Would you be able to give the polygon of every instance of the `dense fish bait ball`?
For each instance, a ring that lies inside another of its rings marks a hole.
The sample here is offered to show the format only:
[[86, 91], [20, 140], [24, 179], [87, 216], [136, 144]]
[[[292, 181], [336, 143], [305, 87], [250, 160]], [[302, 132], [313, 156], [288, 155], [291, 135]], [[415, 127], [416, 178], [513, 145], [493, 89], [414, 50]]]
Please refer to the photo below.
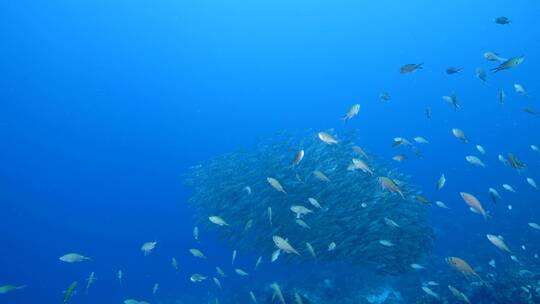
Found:
[[[426, 205], [415, 200], [418, 191], [407, 183], [407, 177], [389, 168], [379, 165], [372, 156], [362, 155], [363, 151], [353, 144], [354, 135], [338, 136], [329, 132], [324, 132], [337, 140], [330, 145], [315, 132], [300, 136], [290, 136], [283, 134], [271, 139], [263, 140], [251, 151], [226, 154], [204, 162], [191, 168], [186, 179], [193, 192], [190, 203], [194, 209], [197, 225], [204, 229], [217, 232], [234, 248], [250, 251], [264, 256], [267, 261], [277, 249], [274, 236], [282, 237], [298, 254], [281, 253], [278, 262], [296, 263], [341, 262], [367, 266], [377, 271], [394, 274], [410, 271], [410, 264], [417, 262], [432, 250], [433, 232], [426, 222]], [[392, 184], [394, 188], [381, 187], [382, 179]], [[216, 217], [228, 225], [216, 225]], [[299, 160], [299, 150], [303, 157]]]

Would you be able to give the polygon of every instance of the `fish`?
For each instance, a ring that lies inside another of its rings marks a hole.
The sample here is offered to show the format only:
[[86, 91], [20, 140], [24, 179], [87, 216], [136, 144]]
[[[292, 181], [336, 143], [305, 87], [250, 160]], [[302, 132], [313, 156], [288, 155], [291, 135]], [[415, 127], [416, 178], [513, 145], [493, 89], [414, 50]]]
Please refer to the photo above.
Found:
[[220, 289], [222, 289], [222, 287], [221, 283], [219, 279], [215, 277], [212, 278], [212, 279], [217, 287]]
[[145, 301], [141, 301], [133, 299], [127, 299], [122, 303], [127, 304], [149, 304], [149, 303]]
[[317, 256], [315, 251], [312, 245], [308, 242], [306, 242], [306, 247], [311, 256], [315, 259], [317, 259]]
[[384, 217], [384, 220], [386, 224], [387, 225], [394, 228], [400, 228], [400, 226], [393, 220], [387, 217]]
[[286, 194], [286, 192], [280, 182], [276, 179], [272, 177], [267, 177], [267, 181], [273, 188], [279, 192]]
[[450, 94], [452, 95], [448, 95], [442, 96], [442, 99], [446, 102], [453, 106], [455, 110], [457, 110], [461, 108], [458, 97], [457, 96], [455, 93]]
[[403, 161], [407, 159], [407, 156], [403, 154], [397, 154], [399, 155], [395, 155], [395, 156], [391, 158], [395, 161], [396, 161], [400, 162]]
[[458, 139], [466, 143], [468, 142], [468, 140], [465, 135], [465, 134], [462, 130], [457, 128], [453, 128], [452, 130], [452, 134]]
[[86, 278], [87, 283], [85, 291], [87, 293], [91, 286], [97, 279], [94, 272], [91, 272], [91, 273], [87, 279]]
[[451, 285], [448, 285], [449, 290], [450, 290], [454, 297], [460, 301], [467, 303], [471, 303], [470, 301], [464, 293], [458, 290], [458, 289]]
[[407, 64], [403, 65], [400, 69], [400, 73], [402, 74], [405, 74], [414, 72], [419, 69], [422, 69], [423, 67], [423, 63], [409, 63], [411, 64]]
[[63, 299], [63, 303], [65, 304], [69, 302], [69, 301], [73, 295], [77, 286], [78, 282], [77, 281], [73, 281], [75, 282], [72, 282], [64, 293]]
[[445, 185], [446, 183], [446, 179], [444, 174], [441, 174], [441, 175], [437, 182], [436, 188], [437, 190], [441, 190]]
[[448, 257], [445, 259], [446, 263], [452, 267], [452, 268], [466, 276], [472, 276], [476, 277], [480, 279], [480, 277], [472, 268], [466, 261], [458, 257], [452, 256], [454, 257]]
[[290, 209], [291, 211], [296, 214], [296, 218], [298, 219], [305, 215], [312, 213], [313, 213], [313, 211], [303, 206], [299, 205], [294, 205], [290, 207]]
[[420, 144], [427, 144], [430, 142], [423, 137], [419, 136], [416, 137], [415, 137], [412, 139], [416, 142]]
[[496, 24], [505, 25], [510, 24], [511, 22], [511, 21], [508, 17], [502, 16], [501, 16], [493, 19], [493, 20]]
[[196, 225], [193, 229], [193, 237], [195, 241], [198, 241], [199, 239], [199, 229]]
[[488, 263], [491, 267], [496, 268], [496, 263], [494, 259], [491, 259]]
[[23, 289], [26, 287], [25, 285], [17, 286], [9, 284], [8, 285], [4, 285], [0, 286], [0, 294], [5, 294], [14, 291]]
[[360, 159], [354, 158], [352, 159], [352, 163], [348, 168], [348, 170], [356, 170], [358, 169], [362, 171], [371, 175], [373, 174], [373, 172], [365, 162]]
[[262, 256], [259, 256], [255, 264], [254, 269], [255, 270], [257, 270], [260, 265], [262, 262]]
[[282, 250], [278, 249], [274, 251], [273, 252], [271, 256], [271, 263], [275, 262], [279, 257], [281, 252], [281, 251]]
[[529, 177], [527, 177], [526, 180], [529, 185], [535, 189], [538, 190], [538, 187], [534, 179], [533, 179]]
[[273, 224], [272, 221], [272, 211], [271, 207], [268, 207], [267, 210], [268, 217], [271, 228]]
[[214, 224], [220, 226], [229, 226], [229, 225], [224, 219], [219, 216], [211, 216], [207, 218], [209, 219], [209, 221]]
[[329, 251], [333, 251], [335, 250], [337, 246], [335, 242], [331, 242], [328, 246], [327, 250]]
[[318, 209], [322, 209], [322, 206], [320, 204], [315, 198], [309, 197], [308, 200], [309, 203], [313, 206]]
[[391, 247], [395, 246], [395, 244], [388, 240], [379, 240], [378, 242], [382, 245], [387, 247]]
[[529, 222], [528, 225], [532, 228], [536, 230], [540, 230], [540, 224], [538, 224], [533, 222]]
[[231, 261], [231, 265], [234, 265], [235, 259], [236, 261], [237, 251], [235, 250], [233, 250], [232, 255]]
[[469, 206], [480, 214], [486, 219], [487, 219], [487, 214], [479, 200], [476, 197], [469, 193], [464, 192], [460, 192], [460, 194], [462, 198]]
[[244, 227], [244, 228], [243, 232], [245, 233], [251, 229], [253, 224], [253, 219], [249, 219], [246, 223]]
[[294, 295], [295, 303], [298, 304], [303, 304], [303, 301], [301, 295], [297, 292], [295, 291]]
[[172, 257], [171, 260], [171, 265], [173, 269], [177, 271], [178, 269], [178, 265], [177, 261], [175, 257]]
[[481, 154], [485, 155], [486, 153], [486, 152], [483, 146], [479, 145], [476, 145], [476, 148]]
[[496, 203], [498, 199], [499, 200], [503, 200], [502, 199], [497, 190], [493, 188], [489, 188], [488, 191], [492, 200], [493, 203]]
[[480, 79], [484, 85], [487, 81], [487, 75], [484, 69], [480, 68], [477, 68], [476, 71], [476, 77]]
[[158, 242], [156, 241], [145, 242], [141, 247], [141, 251], [143, 252], [144, 256], [147, 256], [152, 253], [156, 246]]
[[300, 226], [305, 229], [311, 229], [311, 227], [304, 221], [300, 219], [296, 219], [295, 222]]
[[486, 235], [487, 238], [493, 245], [501, 250], [511, 253], [511, 251], [505, 243], [503, 239], [495, 235], [489, 234]]
[[446, 204], [441, 201], [436, 201], [435, 204], [439, 207], [445, 209], [449, 209], [449, 208]]
[[503, 105], [505, 103], [506, 95], [505, 91], [503, 89], [499, 89], [498, 94], [498, 96], [499, 104]]
[[486, 167], [486, 166], [478, 157], [470, 155], [469, 155], [465, 157], [466, 161], [473, 165], [482, 167]]
[[118, 270], [117, 275], [117, 279], [118, 279], [120, 284], [122, 284], [123, 274], [122, 270]]
[[274, 291], [274, 295], [279, 299], [282, 304], [286, 304], [283, 294], [279, 285], [275, 282], [273, 282], [270, 286], [273, 290]]
[[346, 113], [342, 119], [343, 120], [349, 120], [358, 115], [360, 110], [360, 104], [354, 104], [354, 106], [353, 104], [347, 113]]
[[400, 188], [396, 185], [396, 183], [389, 178], [388, 177], [380, 176], [378, 177], [378, 181], [382, 188], [392, 193], [398, 193], [403, 199], [405, 198], [403, 193]]
[[532, 115], [536, 115], [537, 113], [535, 109], [529, 106], [525, 107], [523, 109], [524, 113], [525, 112]]
[[223, 270], [219, 267], [215, 267], [216, 271], [217, 275], [218, 274], [222, 277], [226, 277], [226, 276]]
[[506, 61], [507, 59], [502, 57], [497, 53], [489, 51], [485, 51], [483, 55], [484, 59], [488, 60], [489, 61]]
[[339, 144], [338, 143], [338, 142], [333, 136], [328, 133], [324, 132], [319, 132], [318, 134], [318, 138], [323, 142], [329, 145]]
[[193, 255], [192, 256], [199, 258], [201, 258], [205, 259], [206, 257], [201, 250], [195, 248], [191, 248], [190, 250], [189, 248], [189, 252]]
[[391, 100], [391, 96], [386, 92], [384, 92], [380, 94], [379, 97], [382, 102], [389, 102]]
[[426, 107], [424, 112], [425, 112], [426, 117], [427, 119], [431, 119], [432, 115], [432, 112], [431, 107]]
[[304, 157], [305, 152], [304, 152], [303, 148], [296, 153], [292, 163], [293, 163], [293, 166], [298, 166]]
[[437, 299], [439, 299], [439, 295], [433, 291], [428, 287], [426, 286], [422, 286], [421, 289], [427, 294]]
[[315, 170], [314, 172], [313, 170], [313, 175], [318, 179], [324, 182], [329, 182], [330, 180], [323, 172], [319, 170]]
[[152, 294], [155, 295], [156, 295], [159, 289], [159, 284], [157, 283], [155, 283], [152, 290]]
[[494, 73], [500, 72], [501, 71], [510, 69], [515, 67], [519, 65], [524, 61], [524, 57], [522, 56], [515, 56], [517, 57], [513, 57], [503, 62], [498, 66], [490, 70]]
[[252, 190], [250, 186], [246, 186], [242, 189], [245, 191], [246, 191], [247, 195], [251, 195], [252, 194]]
[[237, 268], [235, 269], [235, 273], [236, 273], [240, 276], [248, 276], [249, 274], [243, 270], [239, 268]]
[[517, 84], [517, 83], [513, 85], [514, 88], [516, 92], [517, 93], [523, 96], [527, 96], [528, 94], [528, 93], [524, 87], [523, 85], [519, 84]]
[[197, 273], [190, 275], [190, 281], [194, 283], [202, 282], [202, 281], [206, 280], [206, 276], [205, 276]]
[[537, 153], [540, 153], [540, 148], [538, 146], [534, 145], [530, 145], [531, 150], [532, 150]]
[[257, 302], [257, 300], [253, 292], [251, 291], [250, 290], [249, 294], [252, 301], [252, 302], [256, 304]]
[[69, 253], [60, 257], [59, 260], [63, 262], [70, 263], [75, 263], [80, 262], [89, 261], [92, 259], [90, 258], [85, 256], [77, 253]]
[[277, 248], [286, 253], [300, 255], [288, 241], [280, 236], [274, 235], [272, 238]]
[[355, 146], [352, 147], [352, 150], [357, 154], [362, 157], [367, 159], [368, 157], [367, 153], [360, 147], [355, 145]]
[[456, 67], [452, 66], [446, 69], [446, 74], [453, 75], [451, 74], [455, 74], [461, 72], [463, 68], [459, 67]]
[[420, 270], [425, 269], [425, 267], [419, 264], [415, 263], [411, 264], [410, 263], [410, 267], [415, 270]]
[[510, 192], [511, 192], [515, 193], [516, 192], [513, 187], [508, 184], [503, 184], [502, 187], [506, 190]]

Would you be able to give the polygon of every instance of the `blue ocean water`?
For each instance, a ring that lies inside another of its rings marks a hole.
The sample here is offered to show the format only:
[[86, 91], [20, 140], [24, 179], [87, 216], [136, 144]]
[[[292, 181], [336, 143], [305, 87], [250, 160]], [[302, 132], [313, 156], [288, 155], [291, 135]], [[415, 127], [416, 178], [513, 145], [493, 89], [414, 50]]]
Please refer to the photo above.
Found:
[[[442, 285], [432, 289], [453, 304], [446, 285], [452, 284], [468, 291], [471, 283], [454, 272], [443, 260], [450, 255], [465, 258], [484, 279], [491, 272], [499, 273], [495, 280], [505, 281], [506, 272], [531, 271], [536, 277], [539, 273], [539, 233], [526, 224], [540, 221], [539, 192], [526, 183], [527, 176], [540, 182], [540, 155], [529, 147], [540, 143], [538, 114], [524, 113], [525, 106], [540, 109], [537, 98], [540, 43], [539, 6], [535, 1], [336, 1], [332, 2], [284, 1], [123, 1], [59, 2], [6, 0], [0, 4], [0, 144], [0, 205], [0, 244], [0, 284], [27, 285], [23, 289], [0, 295], [0, 303], [59, 303], [71, 282], [79, 281], [78, 290], [69, 303], [121, 303], [130, 297], [154, 303], [207, 303], [217, 297], [226, 304], [244, 284], [265, 285], [291, 270], [286, 265], [268, 266], [248, 279], [230, 275], [223, 281], [224, 291], [216, 290], [212, 282], [193, 284], [188, 277], [195, 272], [210, 273], [215, 265], [228, 265], [233, 247], [211, 232], [201, 231], [201, 247], [209, 261], [194, 260], [187, 250], [193, 247], [193, 211], [188, 203], [191, 191], [183, 182], [189, 167], [210, 158], [249, 147], [279, 131], [334, 130], [336, 134], [358, 129], [358, 144], [410, 177], [429, 200], [446, 202], [450, 210], [429, 206], [428, 219], [435, 232], [435, 248], [424, 260], [425, 271], [407, 274], [395, 288], [418, 291], [406, 301], [431, 300], [420, 288], [422, 281], [435, 280]], [[523, 64], [495, 74], [488, 71], [499, 63], [486, 61], [481, 54], [491, 50], [505, 57], [525, 56]], [[424, 136], [430, 143], [421, 146], [422, 159], [403, 148], [392, 148], [393, 137]], [[458, 192], [475, 193], [491, 215], [487, 220], [469, 211]], [[514, 261], [486, 240], [485, 234], [502, 235], [519, 261]], [[528, 166], [519, 173], [496, 158], [511, 152]], [[63, 263], [57, 258], [71, 251], [91, 256], [92, 261], [74, 264]], [[361, 104], [360, 115], [345, 123], [340, 119], [355, 102]], [[159, 241], [154, 253], [144, 258], [140, 250], [142, 243], [153, 240]], [[425, 68], [409, 74], [398, 73], [403, 64], [422, 62]], [[456, 111], [440, 97], [456, 92], [462, 108]], [[466, 155], [477, 155], [488, 165], [483, 169], [465, 162]], [[467, 145], [452, 137], [451, 128], [461, 128], [470, 140]], [[495, 187], [504, 199], [493, 205], [486, 189]], [[475, 77], [475, 69], [481, 67], [489, 72], [486, 85]], [[98, 279], [85, 295], [85, 279], [93, 270]], [[257, 257], [242, 250], [237, 258], [251, 265]], [[515, 82], [524, 85], [530, 95], [526, 98], [513, 91]], [[443, 172], [448, 180], [444, 189], [438, 192], [434, 186]], [[398, 164], [390, 159], [402, 151], [410, 158]], [[499, 26], [492, 19], [507, 15], [513, 22]], [[444, 73], [449, 65], [464, 68], [455, 76]], [[506, 104], [498, 104], [498, 90], [506, 91]], [[384, 104], [378, 96], [387, 91], [393, 99]], [[175, 256], [181, 269], [173, 272], [170, 259]], [[473, 146], [480, 143], [488, 152], [481, 156]], [[501, 184], [511, 184], [517, 193], [506, 192]], [[387, 286], [385, 277], [369, 284]], [[123, 284], [118, 283], [117, 270], [124, 271]], [[538, 284], [526, 288], [538, 297]], [[306, 273], [323, 266], [304, 265]], [[496, 270], [487, 265], [491, 258], [497, 260]], [[159, 293], [152, 295], [153, 283], [159, 283]], [[432, 112], [431, 120], [424, 115], [428, 106]], [[509, 291], [524, 284], [508, 285]], [[515, 303], [523, 303], [516, 292]]]

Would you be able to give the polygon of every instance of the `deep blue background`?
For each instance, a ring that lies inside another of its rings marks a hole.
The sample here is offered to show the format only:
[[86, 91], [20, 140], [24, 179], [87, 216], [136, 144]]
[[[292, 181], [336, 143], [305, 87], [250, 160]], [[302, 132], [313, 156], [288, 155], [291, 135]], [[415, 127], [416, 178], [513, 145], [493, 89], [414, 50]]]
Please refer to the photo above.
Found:
[[[181, 297], [192, 284], [187, 279], [192, 272], [213, 269], [214, 265], [194, 262], [186, 250], [192, 246], [192, 219], [186, 202], [190, 192], [182, 185], [182, 175], [188, 167], [211, 156], [251, 146], [259, 138], [281, 131], [336, 128], [337, 132], [358, 127], [362, 147], [385, 158], [406, 151], [412, 158], [398, 165], [425, 189], [426, 197], [442, 200], [453, 209], [448, 211], [433, 208], [431, 217], [438, 236], [435, 260], [454, 253], [483, 266], [496, 251], [485, 239], [485, 233], [504, 234], [508, 243], [517, 249], [524, 242], [530, 249], [518, 253], [523, 261], [538, 263], [530, 257], [538, 239], [525, 223], [540, 220], [538, 193], [524, 182], [527, 175], [540, 182], [539, 157], [529, 149], [530, 144], [540, 144], [539, 118], [521, 112], [526, 104], [538, 109], [540, 26], [536, 1], [3, 1], [0, 5], [0, 283], [29, 285], [25, 291], [0, 296], [0, 303], [57, 303], [71, 281], [82, 280], [95, 270], [98, 280], [88, 296], [75, 296], [73, 303], [118, 303], [128, 297], [150, 299], [153, 282], [160, 282], [162, 298]], [[496, 51], [507, 57], [525, 55], [525, 62], [514, 70], [490, 76], [487, 86], [474, 77], [477, 66], [487, 70], [494, 65], [481, 58], [484, 51]], [[393, 150], [390, 146], [393, 136], [425, 136], [431, 143], [423, 148], [424, 159], [416, 159], [406, 150]], [[476, 193], [493, 216], [487, 223], [468, 211], [457, 194], [461, 191]], [[207, 234], [202, 246], [215, 264], [230, 262], [230, 250]], [[497, 153], [513, 152], [530, 166], [525, 173], [519, 174], [497, 162]], [[489, 153], [482, 158], [489, 166], [484, 169], [471, 167], [463, 157], [475, 153], [474, 144], [482, 144]], [[87, 254], [95, 259], [90, 263], [71, 265], [61, 263], [57, 257], [72, 251]], [[462, 101], [462, 111], [455, 111], [440, 99], [454, 90]], [[361, 103], [361, 115], [346, 124], [339, 119], [353, 103]], [[423, 70], [413, 74], [399, 75], [399, 66], [411, 62], [426, 62]], [[141, 257], [140, 244], [154, 239], [160, 242], [151, 257]], [[495, 186], [507, 201], [493, 207], [486, 188]], [[451, 136], [453, 126], [463, 129], [472, 142], [466, 146]], [[438, 194], [433, 186], [443, 171], [448, 179], [447, 187]], [[511, 85], [522, 82], [530, 92], [530, 98], [517, 95]], [[514, 21], [507, 26], [494, 25], [492, 18], [505, 14]], [[174, 274], [170, 267], [170, 256], [177, 256], [182, 272]], [[446, 66], [464, 66], [461, 75], [445, 75]], [[505, 106], [498, 105], [497, 90], [503, 87], [508, 96]], [[125, 285], [118, 287], [115, 271], [121, 268], [125, 274]], [[387, 90], [393, 99], [384, 105], [377, 96]], [[518, 194], [504, 192], [502, 182], [514, 185]], [[425, 119], [426, 105], [433, 109], [433, 120]], [[515, 205], [511, 213], [505, 208], [508, 203]]]

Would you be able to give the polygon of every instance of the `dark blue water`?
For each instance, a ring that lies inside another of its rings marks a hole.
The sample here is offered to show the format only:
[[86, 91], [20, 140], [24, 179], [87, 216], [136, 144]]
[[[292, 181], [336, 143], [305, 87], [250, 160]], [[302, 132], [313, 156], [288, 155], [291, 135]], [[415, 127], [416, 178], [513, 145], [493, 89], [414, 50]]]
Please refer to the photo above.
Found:
[[[538, 107], [540, 38], [539, 5], [533, 1], [452, 1], [448, 3], [429, 1], [328, 2], [292, 1], [102, 1], [59, 3], [23, 0], [0, 3], [0, 186], [0, 284], [28, 285], [25, 289], [0, 295], [0, 303], [60, 303], [64, 291], [72, 281], [79, 280], [79, 290], [70, 303], [119, 303], [128, 298], [146, 299], [152, 303], [171, 303], [182, 298], [187, 303], [205, 303], [215, 292], [189, 281], [190, 273], [212, 271], [214, 265], [229, 263], [232, 247], [209, 234], [201, 245], [212, 264], [192, 259], [187, 249], [192, 247], [192, 214], [187, 202], [191, 191], [183, 185], [183, 175], [190, 166], [209, 157], [252, 146], [259, 138], [284, 130], [359, 130], [359, 145], [389, 161], [398, 151], [391, 148], [392, 138], [422, 136], [431, 142], [422, 149], [422, 157], [391, 164], [409, 175], [431, 200], [443, 200], [451, 209], [430, 208], [429, 219], [436, 233], [435, 249], [428, 259], [433, 265], [424, 279], [434, 279], [439, 271], [452, 272], [442, 259], [453, 254], [468, 260], [482, 276], [489, 272], [488, 260], [497, 259], [497, 268], [526, 269], [539, 274], [538, 234], [526, 224], [540, 221], [539, 193], [525, 182], [527, 176], [540, 182], [540, 156], [528, 147], [540, 143], [540, 117], [522, 112], [525, 106]], [[474, 75], [478, 66], [488, 70], [497, 64], [482, 59], [484, 51], [495, 51], [506, 57], [525, 56], [523, 65], [489, 76], [485, 86]], [[487, 221], [470, 212], [459, 196], [460, 191], [476, 193], [492, 216]], [[502, 234], [522, 264], [515, 263], [486, 240], [485, 233]], [[528, 166], [521, 174], [497, 161], [497, 155], [512, 152]], [[77, 264], [63, 264], [57, 258], [70, 251], [88, 254], [94, 261]], [[464, 155], [478, 155], [473, 145], [486, 147], [485, 168], [476, 168], [465, 162]], [[354, 102], [362, 104], [360, 115], [345, 124], [339, 119]], [[457, 112], [440, 98], [455, 91], [463, 108]], [[405, 75], [398, 73], [402, 64], [424, 62], [424, 69]], [[154, 239], [160, 243], [150, 257], [143, 257], [139, 246]], [[471, 142], [466, 145], [451, 136], [451, 128], [462, 128]], [[492, 205], [487, 190], [490, 186], [498, 189], [504, 201]], [[85, 279], [93, 270], [98, 279], [85, 296]], [[437, 193], [434, 185], [442, 172], [449, 179], [445, 188]], [[513, 83], [523, 84], [531, 96], [523, 97], [514, 92]], [[502, 87], [507, 93], [506, 104], [499, 105], [496, 92]], [[511, 25], [495, 25], [493, 18], [508, 15]], [[460, 74], [446, 75], [447, 66], [464, 67]], [[172, 256], [177, 258], [181, 270], [175, 273], [169, 264]], [[379, 102], [381, 92], [389, 92], [393, 99], [388, 103]], [[442, 281], [439, 293], [451, 298], [446, 288], [450, 282]], [[125, 273], [123, 285], [119, 284], [115, 273], [120, 269]], [[501, 184], [512, 184], [518, 193], [506, 192]], [[160, 291], [153, 297], [152, 286], [159, 281]], [[425, 117], [426, 106], [432, 108], [432, 119]], [[267, 284], [264, 273], [253, 279]]]

